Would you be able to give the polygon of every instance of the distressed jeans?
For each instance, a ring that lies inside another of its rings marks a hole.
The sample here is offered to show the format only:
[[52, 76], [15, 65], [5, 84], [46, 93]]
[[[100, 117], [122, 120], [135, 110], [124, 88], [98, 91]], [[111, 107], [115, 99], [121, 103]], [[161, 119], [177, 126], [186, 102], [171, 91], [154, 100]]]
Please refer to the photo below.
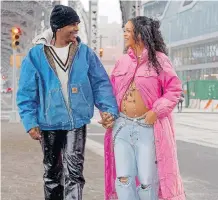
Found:
[[[158, 180], [155, 147], [153, 126], [145, 124], [144, 117], [136, 118], [130, 118], [120, 112], [120, 117], [117, 119], [113, 128], [114, 156], [115, 154], [116, 172], [117, 176], [115, 186], [116, 184], [116, 190], [119, 200], [158, 200]], [[136, 176], [140, 184], [136, 188]]]

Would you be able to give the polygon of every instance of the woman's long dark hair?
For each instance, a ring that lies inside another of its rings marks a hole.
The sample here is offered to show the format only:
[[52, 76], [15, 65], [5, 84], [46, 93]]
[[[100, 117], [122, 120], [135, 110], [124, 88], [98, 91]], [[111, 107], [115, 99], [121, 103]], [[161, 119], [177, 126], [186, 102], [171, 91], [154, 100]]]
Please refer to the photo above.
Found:
[[140, 35], [143, 42], [148, 51], [148, 55], [149, 65], [153, 67], [156, 71], [159, 74], [162, 69], [162, 68], [156, 57], [156, 51], [162, 52], [163, 53], [167, 55], [167, 50], [161, 33], [159, 29], [160, 29], [160, 21], [150, 18], [143, 16], [139, 16], [128, 20], [131, 21], [134, 27], [134, 39], [137, 45], [138, 43], [139, 45], [139, 35]]

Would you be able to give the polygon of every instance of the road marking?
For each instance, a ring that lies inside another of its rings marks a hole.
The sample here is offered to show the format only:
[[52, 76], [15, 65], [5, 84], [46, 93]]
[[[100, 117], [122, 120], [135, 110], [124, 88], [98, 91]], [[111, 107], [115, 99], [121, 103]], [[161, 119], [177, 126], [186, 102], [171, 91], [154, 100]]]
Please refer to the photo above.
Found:
[[88, 133], [87, 136], [104, 136], [105, 133]]

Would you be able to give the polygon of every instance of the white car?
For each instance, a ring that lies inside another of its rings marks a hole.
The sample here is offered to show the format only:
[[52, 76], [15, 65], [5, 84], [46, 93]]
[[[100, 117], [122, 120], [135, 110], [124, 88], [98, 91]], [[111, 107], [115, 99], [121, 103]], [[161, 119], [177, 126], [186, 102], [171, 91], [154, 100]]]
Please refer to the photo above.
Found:
[[7, 89], [1, 89], [1, 93], [7, 93]]

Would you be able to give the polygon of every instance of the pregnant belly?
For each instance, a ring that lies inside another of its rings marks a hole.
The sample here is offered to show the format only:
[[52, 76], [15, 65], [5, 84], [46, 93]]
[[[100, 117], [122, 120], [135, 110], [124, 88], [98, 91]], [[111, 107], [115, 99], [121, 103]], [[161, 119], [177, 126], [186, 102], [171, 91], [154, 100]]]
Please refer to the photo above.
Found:
[[128, 116], [132, 118], [137, 117], [139, 117], [143, 115], [150, 110], [145, 106], [145, 105], [141, 96], [138, 90], [135, 90], [134, 94], [126, 100], [123, 99], [121, 103], [121, 112], [122, 112]]

